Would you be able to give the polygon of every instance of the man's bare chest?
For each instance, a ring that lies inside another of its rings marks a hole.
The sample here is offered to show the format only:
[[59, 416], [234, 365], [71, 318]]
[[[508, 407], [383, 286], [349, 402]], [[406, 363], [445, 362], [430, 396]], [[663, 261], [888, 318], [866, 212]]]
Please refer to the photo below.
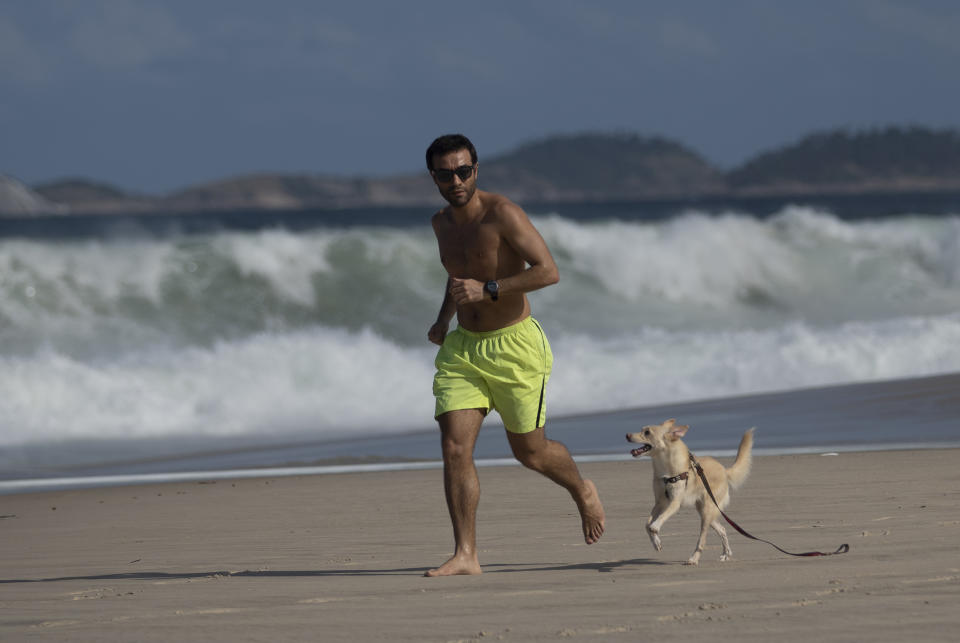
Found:
[[473, 274], [496, 268], [501, 247], [501, 237], [495, 225], [486, 224], [474, 224], [470, 225], [448, 225], [437, 231], [438, 244], [442, 262], [450, 274]]

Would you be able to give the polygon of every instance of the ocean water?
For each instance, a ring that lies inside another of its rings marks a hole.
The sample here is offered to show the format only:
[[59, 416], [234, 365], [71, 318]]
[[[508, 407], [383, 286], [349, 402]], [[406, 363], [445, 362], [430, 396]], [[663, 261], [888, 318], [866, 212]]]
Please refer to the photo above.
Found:
[[[278, 462], [246, 458], [245, 466], [281, 464], [305, 459], [294, 445], [311, 444], [312, 461], [337, 456], [344, 440], [374, 445], [434, 428], [431, 386], [435, 348], [425, 337], [439, 307], [445, 282], [426, 210], [330, 216], [302, 214], [286, 219], [248, 213], [207, 218], [161, 217], [32, 222], [0, 227], [0, 478], [43, 476], [124, 461], [132, 471], [167, 456], [236, 451], [266, 453], [265, 446], [293, 445]], [[529, 296], [554, 349], [555, 367], [547, 392], [548, 413], [558, 419], [642, 407], [960, 372], [960, 214], [911, 212], [845, 217], [822, 205], [786, 205], [763, 215], [742, 209], [701, 210], [690, 206], [646, 217], [641, 206], [624, 205], [615, 216], [581, 207], [578, 213], [527, 208], [560, 265], [561, 283]], [[390, 449], [370, 454], [390, 461]]]

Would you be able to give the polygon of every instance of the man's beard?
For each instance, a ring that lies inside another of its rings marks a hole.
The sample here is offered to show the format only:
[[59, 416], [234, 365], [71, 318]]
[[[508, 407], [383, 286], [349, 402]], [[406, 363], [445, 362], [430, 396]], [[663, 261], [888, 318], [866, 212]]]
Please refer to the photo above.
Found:
[[475, 193], [477, 188], [475, 184], [470, 186], [464, 185], [440, 191], [442, 195], [452, 206], [462, 206], [469, 202]]

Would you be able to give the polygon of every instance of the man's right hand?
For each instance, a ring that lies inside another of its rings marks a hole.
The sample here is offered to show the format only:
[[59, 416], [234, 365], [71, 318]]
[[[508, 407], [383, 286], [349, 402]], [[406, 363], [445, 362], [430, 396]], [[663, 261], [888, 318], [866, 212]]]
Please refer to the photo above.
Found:
[[458, 306], [460, 306], [471, 303], [477, 303], [485, 300], [484, 291], [484, 282], [473, 279], [463, 279], [451, 277], [449, 281], [449, 293], [453, 298]]
[[430, 328], [428, 332], [428, 340], [437, 345], [442, 345], [446, 334], [447, 334], [449, 323], [444, 323], [437, 320]]

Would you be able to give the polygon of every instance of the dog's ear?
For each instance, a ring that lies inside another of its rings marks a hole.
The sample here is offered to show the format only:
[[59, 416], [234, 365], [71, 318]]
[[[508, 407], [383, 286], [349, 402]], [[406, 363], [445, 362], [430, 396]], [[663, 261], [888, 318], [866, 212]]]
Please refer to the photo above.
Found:
[[675, 425], [670, 428], [668, 433], [668, 437], [672, 440], [677, 440], [683, 437], [686, 433], [689, 428], [689, 425]]
[[676, 420], [672, 418], [663, 422], [662, 427], [668, 430], [672, 428], [676, 421]]

